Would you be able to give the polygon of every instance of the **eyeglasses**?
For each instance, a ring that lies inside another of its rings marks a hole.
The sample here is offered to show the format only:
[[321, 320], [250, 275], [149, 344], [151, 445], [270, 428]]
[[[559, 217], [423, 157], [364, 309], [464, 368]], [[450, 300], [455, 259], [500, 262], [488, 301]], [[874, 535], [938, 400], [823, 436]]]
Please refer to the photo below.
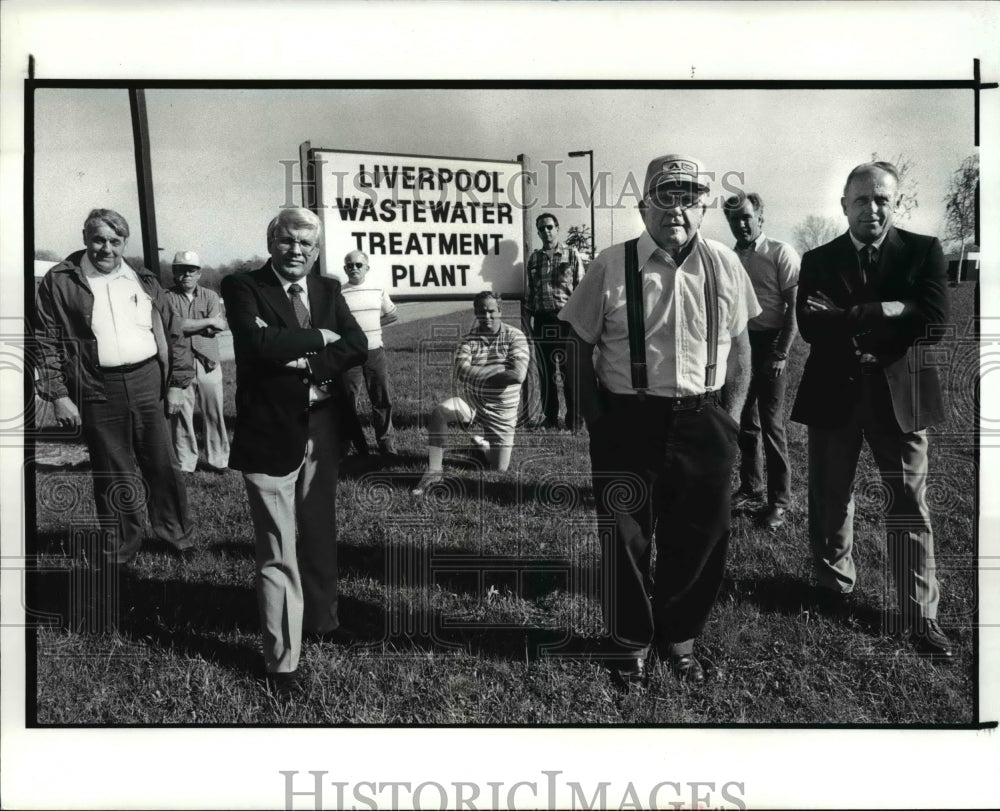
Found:
[[693, 208], [700, 204], [703, 198], [703, 194], [697, 194], [689, 192], [681, 192], [652, 189], [644, 200], [658, 209], [669, 209], [678, 208], [685, 210]]
[[360, 269], [366, 267], [366, 263], [358, 262], [356, 263], [345, 263], [344, 268], [349, 270], [350, 269], [356, 268]]
[[299, 245], [304, 253], [309, 253], [316, 247], [317, 243], [311, 240], [300, 240], [287, 237], [276, 237], [275, 242], [281, 249], [287, 251], [292, 249], [295, 245]]

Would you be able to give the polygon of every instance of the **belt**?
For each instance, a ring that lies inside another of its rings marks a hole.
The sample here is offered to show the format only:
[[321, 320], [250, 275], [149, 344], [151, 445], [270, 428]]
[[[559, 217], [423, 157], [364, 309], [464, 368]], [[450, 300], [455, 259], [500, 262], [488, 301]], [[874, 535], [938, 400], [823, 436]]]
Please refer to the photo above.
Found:
[[684, 411], [697, 410], [707, 403], [717, 404], [719, 400], [719, 391], [715, 390], [698, 394], [671, 398], [644, 394], [620, 394], [602, 391], [603, 395], [609, 403], [625, 405], [635, 403], [647, 403], [665, 410], [676, 411]]
[[156, 354], [146, 359], [133, 364], [129, 364], [113, 367], [101, 367], [101, 371], [105, 373], [128, 373], [142, 368], [156, 359]]

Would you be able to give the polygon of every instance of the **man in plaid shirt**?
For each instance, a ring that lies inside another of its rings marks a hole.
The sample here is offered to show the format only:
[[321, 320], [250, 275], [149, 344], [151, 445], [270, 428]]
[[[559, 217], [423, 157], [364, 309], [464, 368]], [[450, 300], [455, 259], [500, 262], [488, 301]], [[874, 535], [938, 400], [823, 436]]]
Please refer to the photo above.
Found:
[[[568, 336], [568, 325], [558, 319], [558, 314], [580, 281], [585, 271], [578, 252], [558, 241], [559, 221], [553, 214], [543, 213], [536, 218], [536, 227], [542, 242], [542, 248], [532, 252], [528, 260], [529, 308], [532, 316], [531, 331], [539, 364], [541, 405], [545, 428], [558, 428], [559, 401], [556, 381], [560, 375], [561, 358], [565, 355], [564, 346]], [[563, 393], [566, 403], [565, 426], [568, 430], [577, 430], [582, 427], [572, 387], [563, 373]]]

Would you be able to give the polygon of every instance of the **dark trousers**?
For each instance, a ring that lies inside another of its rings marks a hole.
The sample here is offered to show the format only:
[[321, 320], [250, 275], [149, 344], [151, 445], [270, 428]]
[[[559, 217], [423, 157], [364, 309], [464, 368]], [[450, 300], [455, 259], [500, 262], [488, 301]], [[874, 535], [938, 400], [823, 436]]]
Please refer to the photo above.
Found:
[[83, 432], [90, 456], [97, 516], [102, 526], [113, 529], [104, 552], [107, 564], [129, 564], [139, 552], [143, 538], [144, 511], [148, 512], [153, 536], [181, 551], [192, 545], [193, 526], [189, 518], [186, 490], [173, 448], [161, 392], [160, 368], [154, 359], [136, 369], [126, 372], [103, 372], [107, 399], [102, 402], [83, 402], [81, 409]]
[[355, 410], [358, 410], [360, 394], [363, 383], [367, 391], [372, 408], [372, 417], [376, 441], [381, 441], [393, 432], [391, 391], [384, 348], [380, 347], [369, 351], [367, 359], [363, 365], [349, 368], [345, 374], [350, 394], [354, 402]]
[[740, 421], [739, 446], [741, 454], [740, 473], [740, 489], [746, 492], [764, 492], [764, 468], [766, 462], [767, 498], [769, 504], [788, 508], [790, 504], [790, 477], [784, 411], [784, 400], [788, 370], [774, 379], [766, 368], [780, 334], [780, 330], [748, 330], [751, 347], [752, 378]]
[[569, 324], [559, 320], [557, 313], [535, 313], [532, 317], [532, 333], [539, 369], [541, 406], [545, 422], [552, 425], [558, 421], [559, 411], [558, 385], [561, 381], [566, 404], [565, 426], [572, 429], [578, 425], [579, 419], [572, 384], [565, 371], [566, 343], [569, 336]]
[[[608, 409], [592, 428], [590, 450], [603, 564], [603, 607], [606, 627], [614, 643], [628, 650], [642, 650], [655, 641], [660, 646], [692, 639], [701, 632], [709, 616], [722, 581], [730, 531], [730, 480], [736, 454], [737, 423], [719, 406], [709, 401], [696, 410], [675, 411], [661, 398], [605, 395]], [[654, 532], [656, 545], [655, 581], [649, 574]]]

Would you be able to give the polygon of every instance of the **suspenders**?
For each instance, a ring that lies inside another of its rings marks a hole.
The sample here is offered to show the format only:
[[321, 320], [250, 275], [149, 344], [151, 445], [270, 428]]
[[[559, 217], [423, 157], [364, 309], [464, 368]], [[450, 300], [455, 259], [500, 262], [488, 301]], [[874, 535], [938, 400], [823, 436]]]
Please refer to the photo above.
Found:
[[[625, 243], [625, 281], [626, 305], [631, 362], [630, 366], [632, 386], [641, 397], [648, 389], [644, 313], [642, 293], [642, 282], [638, 264], [637, 249], [637, 238]], [[711, 252], [700, 241], [696, 247], [705, 273], [704, 298], [706, 304], [707, 360], [705, 370], [705, 381], [706, 391], [715, 388], [718, 348], [718, 335], [719, 309], [717, 287], [717, 272]]]

